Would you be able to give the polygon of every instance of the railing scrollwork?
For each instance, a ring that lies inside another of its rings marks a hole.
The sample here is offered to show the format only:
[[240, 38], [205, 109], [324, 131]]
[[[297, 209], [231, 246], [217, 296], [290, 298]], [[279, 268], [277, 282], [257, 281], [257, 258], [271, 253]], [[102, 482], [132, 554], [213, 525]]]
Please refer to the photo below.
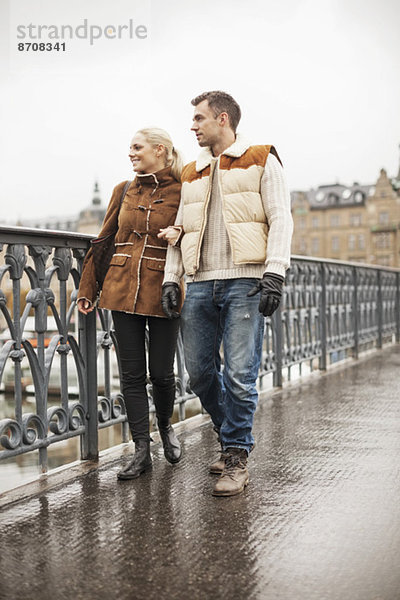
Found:
[[[123, 397], [119, 389], [120, 367], [117, 342], [112, 326], [111, 314], [103, 309], [84, 317], [76, 309], [77, 292], [84, 258], [89, 246], [90, 236], [78, 234], [0, 227], [0, 310], [3, 338], [0, 344], [0, 382], [9, 383], [11, 375], [15, 406], [14, 414], [0, 419], [0, 459], [38, 449], [41, 471], [47, 470], [47, 448], [56, 442], [81, 435], [82, 459], [96, 458], [98, 451], [98, 429], [121, 423], [124, 441], [128, 441], [128, 425]], [[287, 275], [283, 299], [279, 310], [266, 321], [263, 352], [259, 381], [261, 387], [266, 376], [271, 375], [275, 386], [281, 386], [284, 378], [290, 379], [295, 367], [301, 374], [304, 364], [310, 369], [326, 369], [331, 363], [349, 356], [357, 357], [362, 350], [394, 341], [399, 342], [400, 330], [400, 270], [296, 256]], [[180, 419], [184, 419], [187, 401], [194, 397], [185, 367], [182, 338], [179, 333], [175, 365], [176, 381], [176, 402]], [[23, 413], [24, 379], [27, 372], [34, 392], [34, 409]], [[154, 411], [151, 382], [147, 382], [151, 411]], [[56, 400], [48, 398], [56, 389]]]

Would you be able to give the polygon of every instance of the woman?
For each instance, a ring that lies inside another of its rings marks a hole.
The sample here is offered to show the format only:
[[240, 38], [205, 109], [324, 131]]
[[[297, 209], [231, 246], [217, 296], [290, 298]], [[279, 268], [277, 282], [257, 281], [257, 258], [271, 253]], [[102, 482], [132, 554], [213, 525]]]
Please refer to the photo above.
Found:
[[[152, 467], [150, 451], [149, 414], [146, 380], [145, 328], [147, 323], [149, 331], [149, 368], [158, 425], [166, 459], [171, 463], [177, 463], [181, 457], [181, 448], [170, 422], [173, 411], [175, 395], [174, 358], [180, 319], [166, 319], [161, 304], [162, 282], [168, 243], [163, 236], [159, 238], [158, 233], [174, 224], [180, 198], [180, 175], [183, 163], [180, 154], [175, 150], [168, 134], [163, 129], [149, 128], [138, 131], [132, 139], [129, 156], [137, 176], [130, 185], [121, 204], [121, 197], [126, 181], [115, 187], [99, 236], [104, 236], [118, 229], [115, 239], [116, 251], [112, 258], [103, 285], [99, 307], [111, 310], [118, 344], [122, 375], [122, 387], [132, 438], [135, 444], [135, 456], [127, 467], [118, 473], [118, 478], [123, 480], [136, 478]], [[83, 269], [77, 302], [79, 311], [86, 314], [95, 308], [96, 286], [93, 259], [89, 253]], [[182, 286], [177, 314], [181, 309], [183, 290]]]

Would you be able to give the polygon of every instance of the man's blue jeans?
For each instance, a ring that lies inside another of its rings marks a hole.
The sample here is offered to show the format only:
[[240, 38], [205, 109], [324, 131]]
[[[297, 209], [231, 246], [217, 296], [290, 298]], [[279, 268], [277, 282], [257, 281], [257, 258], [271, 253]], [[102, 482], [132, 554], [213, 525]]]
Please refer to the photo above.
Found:
[[[236, 279], [216, 280], [189, 283], [182, 312], [182, 327], [186, 366], [190, 379], [190, 387], [199, 397], [204, 408], [210, 415], [215, 426], [220, 432], [221, 443], [224, 450], [229, 447], [243, 448], [250, 452], [254, 443], [252, 432], [253, 419], [258, 399], [256, 383], [261, 357], [264, 327], [264, 319], [258, 308], [260, 296], [247, 297], [247, 293], [259, 281], [253, 277]], [[221, 374], [221, 342], [223, 346], [224, 367]]]

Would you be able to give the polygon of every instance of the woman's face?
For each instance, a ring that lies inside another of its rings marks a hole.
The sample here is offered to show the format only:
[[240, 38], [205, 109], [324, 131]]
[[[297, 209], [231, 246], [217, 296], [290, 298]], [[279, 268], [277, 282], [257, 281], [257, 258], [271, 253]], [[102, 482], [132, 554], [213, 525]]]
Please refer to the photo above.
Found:
[[133, 170], [138, 173], [153, 173], [165, 168], [165, 150], [164, 146], [160, 144], [154, 146], [148, 143], [145, 138], [141, 133], [136, 133], [132, 140], [130, 148], [129, 157], [133, 166]]

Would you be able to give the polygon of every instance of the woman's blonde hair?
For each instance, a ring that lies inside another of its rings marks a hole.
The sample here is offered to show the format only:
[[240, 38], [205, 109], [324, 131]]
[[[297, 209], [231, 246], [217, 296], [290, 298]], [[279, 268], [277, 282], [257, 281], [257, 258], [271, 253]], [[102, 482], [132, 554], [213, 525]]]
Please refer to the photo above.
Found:
[[166, 152], [165, 155], [166, 165], [171, 165], [171, 173], [176, 180], [180, 182], [183, 165], [183, 159], [181, 153], [173, 147], [173, 143], [168, 133], [164, 129], [153, 127], [140, 129], [137, 133], [142, 134], [150, 145], [155, 145], [162, 144], [165, 148]]

